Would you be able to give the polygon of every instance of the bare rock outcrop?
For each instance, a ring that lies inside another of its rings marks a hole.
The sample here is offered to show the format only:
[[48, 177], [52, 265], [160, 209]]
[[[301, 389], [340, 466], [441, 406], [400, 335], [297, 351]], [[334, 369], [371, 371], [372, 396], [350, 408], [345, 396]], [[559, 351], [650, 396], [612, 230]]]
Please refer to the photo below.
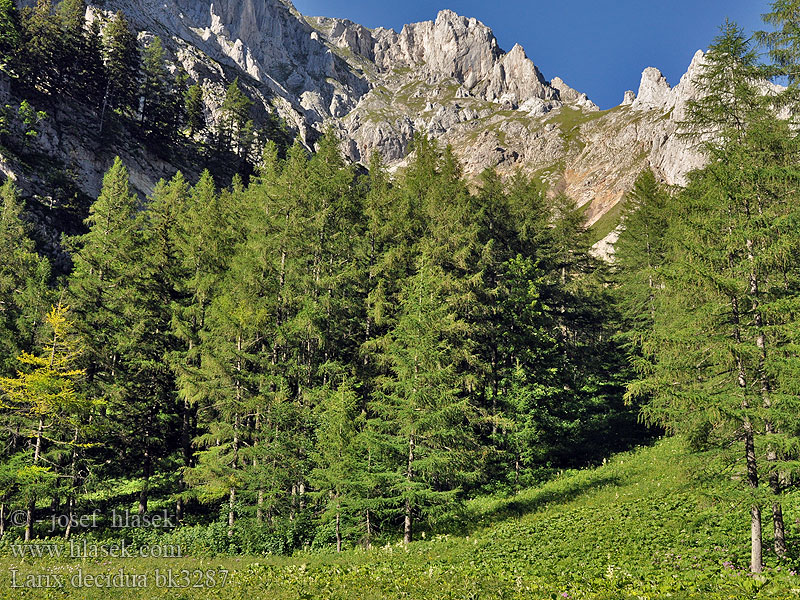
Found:
[[590, 111], [596, 111], [600, 108], [591, 101], [585, 93], [581, 93], [567, 85], [560, 77], [555, 77], [549, 84], [559, 92], [559, 97], [564, 103], [573, 104]]
[[632, 105], [635, 101], [637, 97], [635, 92], [631, 90], [627, 90], [624, 94], [623, 100], [620, 106], [628, 106]]

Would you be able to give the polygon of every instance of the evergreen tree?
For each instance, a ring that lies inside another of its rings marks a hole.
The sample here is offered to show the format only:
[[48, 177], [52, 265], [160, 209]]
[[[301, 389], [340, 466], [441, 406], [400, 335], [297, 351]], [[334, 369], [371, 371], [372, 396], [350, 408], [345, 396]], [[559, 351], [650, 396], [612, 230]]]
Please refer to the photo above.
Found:
[[59, 67], [59, 61], [61, 53], [61, 33], [58, 19], [54, 13], [53, 6], [51, 0], [38, 0], [32, 8], [26, 8], [22, 14], [21, 50], [14, 71], [25, 84], [46, 94], [50, 94], [58, 90], [60, 80]]
[[[643, 347], [653, 364], [645, 364], [639, 381], [629, 389], [629, 395], [649, 398], [644, 414], [651, 420], [690, 436], [695, 445], [722, 448], [735, 447], [742, 457], [750, 493], [751, 531], [751, 571], [762, 570], [761, 507], [757, 491], [762, 478], [767, 477], [774, 494], [781, 493], [780, 476], [782, 460], [793, 457], [797, 394], [792, 375], [796, 370], [795, 342], [797, 293], [795, 278], [785, 267], [797, 257], [798, 241], [786, 223], [796, 220], [796, 209], [787, 200], [797, 181], [797, 137], [788, 124], [776, 118], [754, 86], [760, 71], [746, 36], [734, 24], [727, 23], [708, 53], [703, 82], [711, 94], [690, 106], [690, 124], [695, 132], [714, 133], [705, 146], [711, 163], [696, 174], [679, 201], [670, 256], [671, 272], [657, 310], [654, 331]], [[776, 496], [772, 504], [776, 553], [786, 552], [781, 502]]]
[[83, 42], [84, 48], [79, 77], [80, 81], [75, 82], [76, 89], [85, 95], [77, 99], [87, 103], [96, 111], [100, 111], [104, 108], [105, 95], [108, 85], [108, 74], [104, 62], [103, 35], [99, 20], [95, 20], [83, 33], [84, 38]]
[[[0, 189], [0, 279], [0, 356], [4, 357], [0, 365], [0, 376], [11, 375], [18, 366], [17, 358], [24, 352], [34, 351], [50, 294], [48, 287], [50, 276], [49, 262], [36, 253], [33, 242], [28, 236], [27, 228], [22, 216], [23, 208], [13, 183], [8, 179]], [[24, 467], [24, 456], [18, 452], [24, 441], [19, 434], [21, 428], [28, 425], [17, 411], [0, 408], [0, 414], [7, 426], [0, 435], [0, 468], [7, 468], [5, 490], [0, 496], [0, 512], [5, 513], [6, 503], [19, 491], [16, 473]], [[0, 531], [5, 527], [4, 519], [0, 517]]]
[[7, 71], [17, 55], [19, 48], [21, 36], [21, 31], [20, 18], [14, 0], [0, 0], [0, 70]]
[[652, 329], [656, 311], [656, 295], [663, 282], [661, 274], [665, 265], [667, 253], [667, 234], [670, 218], [670, 197], [658, 183], [650, 169], [642, 172], [635, 182], [633, 190], [626, 196], [623, 217], [624, 228], [615, 247], [615, 266], [618, 273], [617, 283], [620, 287], [619, 300], [624, 321], [623, 340], [633, 358], [639, 354], [642, 342]]
[[176, 139], [179, 124], [182, 120], [183, 104], [183, 99], [176, 89], [177, 83], [167, 69], [164, 50], [160, 38], [156, 36], [144, 50], [142, 63], [141, 106], [141, 123], [145, 136], [154, 141], [168, 144]]
[[60, 27], [61, 38], [56, 59], [56, 65], [59, 75], [58, 91], [80, 98], [83, 91], [84, 78], [88, 75], [86, 65], [91, 59], [87, 56], [89, 49], [87, 43], [85, 24], [86, 5], [84, 0], [61, 0], [56, 7], [56, 17]]
[[252, 133], [252, 123], [249, 115], [253, 102], [242, 91], [237, 77], [226, 90], [226, 94], [221, 106], [221, 116], [217, 126], [218, 130], [217, 134], [219, 147], [226, 151], [235, 152], [241, 159], [249, 152], [250, 148], [248, 142], [248, 133]]
[[[25, 528], [25, 542], [32, 538], [35, 520], [34, 513], [37, 497], [50, 493], [58, 484], [59, 473], [51, 468], [52, 460], [45, 462], [48, 444], [58, 449], [65, 444], [77, 452], [82, 419], [86, 418], [87, 401], [78, 390], [77, 385], [84, 372], [75, 368], [76, 360], [81, 351], [80, 346], [70, 335], [70, 324], [67, 318], [67, 309], [59, 305], [50, 312], [46, 320], [49, 330], [48, 340], [41, 354], [35, 356], [24, 351], [19, 358], [22, 367], [15, 378], [0, 378], [0, 409], [7, 409], [22, 416], [22, 430], [18, 433], [31, 440], [32, 448], [25, 450], [24, 466], [17, 473], [18, 484], [27, 507], [27, 516]], [[75, 434], [70, 442], [59, 436], [65, 423]]]
[[108, 418], [114, 429], [111, 433], [113, 443], [127, 450], [122, 463], [113, 465], [120, 470], [127, 463], [141, 469], [142, 479], [139, 501], [139, 513], [147, 510], [150, 479], [153, 475], [159, 449], [164, 440], [158, 435], [174, 416], [171, 398], [171, 381], [163, 360], [169, 349], [169, 317], [162, 312], [169, 307], [169, 299], [158, 293], [158, 282], [149, 268], [162, 274], [164, 265], [151, 265], [160, 256], [146, 249], [146, 241], [139, 202], [130, 189], [127, 170], [117, 157], [105, 176], [100, 196], [90, 209], [89, 232], [75, 241], [78, 249], [73, 256], [74, 268], [68, 285], [77, 320], [76, 325], [86, 346], [87, 373], [93, 390], [108, 401]]
[[51, 273], [48, 260], [38, 255], [31, 239], [23, 215], [23, 208], [12, 180], [7, 180], [0, 188], [0, 271], [0, 353], [3, 357], [0, 374], [6, 374], [12, 371], [12, 361], [23, 351], [33, 352], [36, 332], [42, 321], [50, 295], [48, 288]]
[[774, 27], [774, 31], [765, 31], [757, 32], [755, 37], [759, 42], [767, 47], [772, 63], [769, 70], [771, 75], [784, 76], [788, 78], [792, 96], [796, 95], [797, 84], [800, 79], [800, 71], [798, 67], [800, 63], [800, 21], [797, 16], [800, 11], [800, 2], [796, 0], [773, 0], [770, 5], [770, 11], [762, 16], [766, 24]]
[[249, 318], [250, 312], [245, 299], [250, 278], [242, 279], [242, 271], [230, 272], [237, 244], [242, 243], [242, 233], [236, 226], [242, 215], [236, 203], [239, 198], [217, 193], [211, 174], [206, 171], [193, 189], [178, 221], [178, 250], [184, 273], [179, 289], [182, 298], [175, 304], [174, 331], [185, 346], [174, 357], [179, 395], [183, 402], [185, 415], [196, 414], [198, 433], [192, 442], [202, 449], [195, 458], [188, 447], [184, 447], [184, 476], [187, 483], [198, 490], [202, 500], [213, 501], [228, 495], [228, 519], [231, 536], [235, 520], [236, 495], [243, 485], [239, 461], [246, 436], [244, 419], [253, 396], [249, 357], [244, 346], [252, 340], [249, 336], [255, 325]]
[[323, 522], [333, 521], [335, 527], [336, 547], [338, 553], [342, 551], [344, 520], [345, 524], [362, 511], [360, 478], [365, 469], [364, 458], [358, 443], [359, 429], [364, 416], [359, 414], [359, 399], [354, 389], [354, 382], [346, 379], [336, 389], [326, 389], [317, 408], [318, 424], [316, 431], [316, 449], [312, 456], [315, 466], [310, 476], [310, 482], [316, 489], [320, 502], [324, 507]]
[[476, 448], [470, 425], [474, 417], [473, 409], [458, 387], [453, 344], [449, 341], [461, 325], [445, 301], [441, 284], [446, 277], [439, 268], [430, 266], [430, 258], [423, 255], [419, 260], [417, 273], [407, 280], [402, 289], [397, 322], [388, 335], [386, 357], [390, 366], [390, 375], [384, 379], [370, 406], [373, 416], [371, 426], [378, 436], [387, 469], [385, 494], [391, 498], [398, 516], [403, 518], [403, 539], [406, 544], [412, 541], [415, 521], [458, 496], [459, 486], [473, 469], [474, 460], [471, 454]]
[[86, 224], [90, 231], [74, 241], [77, 250], [73, 254], [74, 268], [69, 281], [69, 293], [78, 329], [87, 343], [87, 355], [92, 364], [88, 373], [91, 380], [101, 387], [101, 395], [114, 398], [114, 376], [118, 359], [113, 337], [121, 326], [123, 317], [119, 308], [124, 303], [130, 268], [138, 263], [137, 249], [141, 246], [137, 222], [139, 202], [130, 189], [128, 172], [118, 156], [104, 177], [101, 193], [90, 209]]
[[192, 138], [198, 133], [204, 131], [206, 124], [204, 110], [203, 93], [203, 89], [200, 83], [195, 83], [187, 89], [184, 98], [185, 105], [184, 109], [186, 116], [186, 121], [189, 128], [189, 134]]
[[101, 118], [100, 130], [102, 131], [106, 109], [116, 110], [123, 114], [131, 112], [137, 107], [137, 92], [141, 59], [136, 37], [131, 30], [127, 20], [122, 12], [116, 12], [103, 30], [103, 38], [104, 56], [107, 75], [107, 84]]

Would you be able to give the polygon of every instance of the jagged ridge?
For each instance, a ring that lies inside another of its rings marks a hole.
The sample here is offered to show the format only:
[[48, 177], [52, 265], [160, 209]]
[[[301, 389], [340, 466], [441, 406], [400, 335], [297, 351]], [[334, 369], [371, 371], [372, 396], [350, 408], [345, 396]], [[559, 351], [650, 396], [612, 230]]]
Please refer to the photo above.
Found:
[[[687, 74], [673, 90], [656, 69], [645, 70], [637, 97], [629, 91], [620, 107], [602, 112], [585, 96], [557, 77], [548, 82], [519, 44], [503, 53], [491, 29], [476, 19], [463, 17], [449, 10], [440, 11], [435, 20], [406, 25], [399, 33], [386, 28], [370, 29], [347, 20], [303, 16], [286, 0], [174, 0], [165, 3], [152, 0], [108, 0], [100, 5], [90, 5], [89, 19], [99, 11], [122, 10], [143, 36], [160, 35], [173, 59], [206, 88], [207, 120], [215, 122], [225, 86], [238, 74], [262, 113], [274, 106], [311, 146], [319, 133], [331, 124], [340, 131], [345, 152], [352, 160], [366, 162], [373, 151], [380, 152], [392, 167], [400, 167], [414, 132], [423, 131], [453, 146], [468, 173], [476, 174], [488, 166], [506, 172], [521, 168], [546, 180], [554, 191], [566, 191], [584, 206], [590, 225], [603, 217], [626, 193], [640, 169], [650, 166], [668, 183], [682, 183], [687, 172], [703, 162], [675, 133], [686, 102], [697, 94], [695, 80], [702, 63], [702, 52], [696, 55]], [[99, 187], [101, 164], [88, 158], [74, 165], [90, 194]], [[141, 191], [149, 192], [167, 165], [154, 172], [144, 164], [132, 167], [133, 177]], [[54, 141], [50, 151], [74, 158], [76, 150]]]

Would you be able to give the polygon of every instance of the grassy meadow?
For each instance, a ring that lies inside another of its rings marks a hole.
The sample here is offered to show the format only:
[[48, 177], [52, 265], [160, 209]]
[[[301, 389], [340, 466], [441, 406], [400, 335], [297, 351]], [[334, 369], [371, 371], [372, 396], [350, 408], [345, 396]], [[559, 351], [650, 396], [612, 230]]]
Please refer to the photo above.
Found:
[[[800, 581], [795, 574], [797, 557], [780, 560], [767, 551], [765, 573], [756, 577], [747, 573], [749, 524], [746, 507], [730, 503], [730, 489], [739, 483], [716, 480], [698, 488], [696, 478], [706, 465], [702, 457], [690, 456], [679, 439], [666, 439], [651, 447], [619, 455], [600, 468], [566, 472], [552, 481], [508, 498], [486, 497], [470, 501], [463, 512], [437, 525], [442, 532], [426, 531], [424, 538], [406, 548], [398, 544], [367, 550], [353, 548], [342, 553], [306, 552], [289, 557], [267, 556], [200, 556], [177, 559], [63, 559], [14, 557], [7, 541], [0, 556], [0, 598], [168, 599], [266, 600], [308, 598], [377, 599], [388, 598], [649, 599], [791, 598], [800, 596]], [[121, 573], [127, 574], [129, 587], [85, 588], [87, 576]], [[800, 498], [790, 496], [785, 504], [790, 539], [797, 539]], [[38, 584], [64, 582], [63, 588], [11, 588], [12, 569], [18, 586], [34, 574]], [[77, 574], [85, 587], [73, 587]], [[765, 538], [770, 532], [765, 516]], [[172, 570], [172, 584], [165, 575]]]

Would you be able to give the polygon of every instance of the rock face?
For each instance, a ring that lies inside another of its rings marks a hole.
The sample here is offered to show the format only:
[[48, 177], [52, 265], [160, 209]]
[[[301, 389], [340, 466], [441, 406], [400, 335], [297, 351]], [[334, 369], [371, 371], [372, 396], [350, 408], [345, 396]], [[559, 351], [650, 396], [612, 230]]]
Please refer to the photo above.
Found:
[[629, 90], [624, 93], [623, 101], [620, 105], [625, 106], [632, 105], [635, 101], [637, 97], [635, 91]]
[[[701, 49], [694, 56], [685, 75], [681, 79], [678, 85], [672, 88], [659, 70], [652, 67], [645, 69], [642, 75], [639, 91], [632, 105], [635, 110], [645, 111], [650, 110], [658, 110], [662, 111], [676, 109], [678, 121], [684, 117], [685, 108], [688, 102], [697, 98], [699, 94], [698, 78], [702, 72], [703, 68], [705, 55]], [[626, 101], [628, 96], [626, 92]]]
[[[348, 158], [365, 163], [377, 151], [392, 168], [402, 168], [410, 141], [417, 132], [424, 132], [453, 147], [468, 174], [476, 175], [488, 166], [508, 174], [520, 168], [548, 183], [553, 193], [564, 191], [585, 206], [590, 225], [596, 222], [624, 196], [641, 170], [650, 167], [668, 184], [682, 184], [688, 171], [701, 165], [704, 158], [675, 133], [688, 101], [698, 96], [697, 78], [703, 67], [703, 52], [698, 52], [680, 83], [672, 88], [657, 68], [645, 69], [638, 93], [626, 92], [621, 106], [603, 112], [586, 96], [557, 77], [548, 81], [519, 45], [504, 53], [490, 29], [479, 21], [444, 9], [435, 20], [406, 25], [400, 32], [382, 28], [370, 29], [347, 20], [301, 15], [288, 0], [106, 0], [88, 5], [88, 20], [121, 9], [144, 39], [159, 34], [170, 58], [204, 86], [207, 121], [216, 121], [226, 86], [237, 76], [255, 103], [255, 113], [277, 110], [310, 148], [322, 131], [332, 126], [340, 135]], [[93, 158], [95, 150], [58, 135], [58, 126], [49, 138], [50, 150], [77, 172], [81, 187], [90, 195], [98, 189], [105, 161]], [[132, 178], [140, 191], [149, 192], [158, 178], [170, 172], [170, 164], [140, 160], [130, 156]], [[75, 163], [71, 156], [89, 156]], [[0, 79], [0, 100], [5, 92]]]
[[698, 79], [702, 73], [705, 55], [700, 49], [694, 56], [686, 73], [675, 87], [671, 88], [664, 76], [657, 69], [649, 68], [644, 71], [638, 95], [630, 107], [635, 111], [654, 111], [659, 114], [668, 113], [669, 117], [654, 124], [652, 134], [652, 147], [649, 160], [652, 167], [662, 174], [667, 183], [681, 185], [686, 184], [686, 175], [692, 170], [702, 166], [705, 159], [701, 153], [687, 141], [678, 136], [679, 123], [686, 118], [686, 109], [689, 102], [698, 98], [701, 92]]

